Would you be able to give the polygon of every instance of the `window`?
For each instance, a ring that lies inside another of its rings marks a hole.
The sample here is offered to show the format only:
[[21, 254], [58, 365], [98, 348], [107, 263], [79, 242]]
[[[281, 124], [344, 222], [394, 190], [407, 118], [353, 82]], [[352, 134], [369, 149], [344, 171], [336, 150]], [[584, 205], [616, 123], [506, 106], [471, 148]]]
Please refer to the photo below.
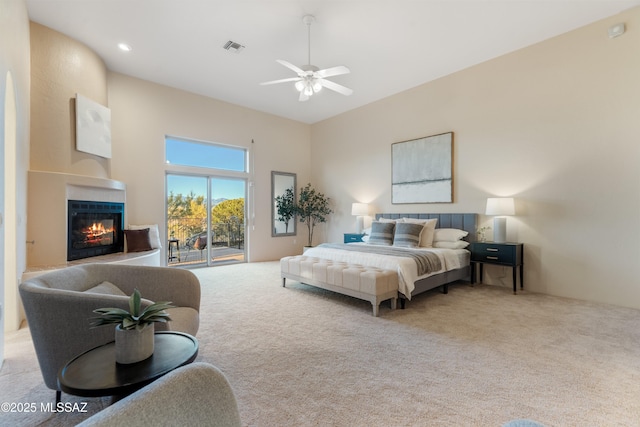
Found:
[[247, 149], [217, 144], [186, 140], [168, 137], [166, 139], [166, 162], [170, 164], [199, 167], [213, 169], [242, 172], [247, 172]]

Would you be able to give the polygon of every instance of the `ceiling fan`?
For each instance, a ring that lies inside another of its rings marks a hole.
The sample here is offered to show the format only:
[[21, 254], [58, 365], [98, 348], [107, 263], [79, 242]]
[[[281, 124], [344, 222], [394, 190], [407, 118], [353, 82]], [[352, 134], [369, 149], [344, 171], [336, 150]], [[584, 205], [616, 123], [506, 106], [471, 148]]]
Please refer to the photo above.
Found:
[[324, 87], [347, 96], [351, 95], [353, 91], [346, 87], [326, 79], [328, 77], [336, 76], [350, 73], [350, 70], [345, 66], [338, 66], [320, 70], [319, 68], [311, 64], [310, 31], [310, 27], [315, 18], [311, 15], [305, 15], [302, 22], [307, 25], [308, 35], [308, 64], [298, 67], [284, 60], [277, 60], [275, 61], [295, 72], [297, 77], [288, 78], [265, 82], [260, 85], [268, 85], [287, 82], [295, 82], [295, 88], [300, 92], [299, 101], [307, 101], [313, 94], [318, 92]]

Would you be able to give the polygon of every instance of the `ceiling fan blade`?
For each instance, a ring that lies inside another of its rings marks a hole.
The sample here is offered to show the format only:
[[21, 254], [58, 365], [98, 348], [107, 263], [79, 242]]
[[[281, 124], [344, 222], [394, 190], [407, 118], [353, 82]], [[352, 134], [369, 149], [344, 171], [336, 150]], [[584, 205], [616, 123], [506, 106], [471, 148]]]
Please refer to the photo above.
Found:
[[276, 84], [280, 83], [298, 81], [302, 79], [299, 77], [291, 77], [293, 78], [288, 78], [270, 81], [260, 83], [260, 85], [267, 85]]
[[322, 86], [327, 88], [328, 89], [335, 91], [346, 96], [352, 95], [353, 91], [353, 90], [346, 87], [325, 79], [319, 79], [319, 81], [322, 85]]
[[298, 67], [286, 61], [282, 60], [277, 60], [275, 61], [295, 72], [299, 75], [304, 75], [305, 73], [305, 71]]
[[307, 101], [309, 98], [309, 96], [304, 93], [306, 92], [302, 91], [300, 92], [299, 101], [302, 102]]
[[329, 68], [317, 71], [316, 73], [319, 77], [323, 78], [340, 75], [346, 74], [350, 73], [350, 69], [345, 66], [337, 66], [335, 67]]

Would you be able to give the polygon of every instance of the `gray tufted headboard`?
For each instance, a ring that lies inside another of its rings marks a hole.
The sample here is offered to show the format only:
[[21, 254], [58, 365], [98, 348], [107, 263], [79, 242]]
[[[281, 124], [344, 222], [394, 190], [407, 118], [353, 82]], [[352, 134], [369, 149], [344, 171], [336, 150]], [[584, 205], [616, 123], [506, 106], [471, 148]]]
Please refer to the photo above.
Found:
[[377, 221], [379, 218], [396, 219], [404, 217], [422, 219], [429, 219], [438, 218], [436, 228], [453, 228], [465, 230], [469, 233], [467, 237], [464, 240], [471, 242], [476, 241], [477, 219], [477, 214], [473, 213], [389, 213], [377, 213], [375, 217]]

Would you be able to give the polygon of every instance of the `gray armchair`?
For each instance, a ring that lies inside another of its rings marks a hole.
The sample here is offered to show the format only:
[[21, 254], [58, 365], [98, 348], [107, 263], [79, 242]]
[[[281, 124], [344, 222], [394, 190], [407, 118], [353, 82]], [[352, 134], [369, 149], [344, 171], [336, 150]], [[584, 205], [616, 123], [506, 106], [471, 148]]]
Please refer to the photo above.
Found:
[[240, 427], [241, 423], [236, 399], [233, 390], [224, 375], [215, 366], [205, 363], [194, 363], [175, 370], [94, 415], [77, 426], [80, 427], [115, 427], [126, 426], [130, 427], [165, 426], [191, 426]]
[[156, 331], [169, 330], [184, 332], [195, 336], [199, 327], [200, 283], [196, 276], [188, 270], [170, 268], [113, 264], [86, 264], [52, 271], [25, 281], [18, 286], [43, 378], [47, 387], [56, 391], [56, 401], [60, 400], [61, 393], [57, 381], [57, 374], [60, 368], [74, 357], [94, 347], [114, 341], [114, 327], [104, 326], [90, 329], [90, 318], [98, 316], [92, 310], [104, 307], [117, 307], [128, 309], [129, 297], [137, 288], [144, 299], [143, 305], [148, 305], [155, 301], [170, 301], [177, 307], [168, 310], [173, 321], [155, 324]]

